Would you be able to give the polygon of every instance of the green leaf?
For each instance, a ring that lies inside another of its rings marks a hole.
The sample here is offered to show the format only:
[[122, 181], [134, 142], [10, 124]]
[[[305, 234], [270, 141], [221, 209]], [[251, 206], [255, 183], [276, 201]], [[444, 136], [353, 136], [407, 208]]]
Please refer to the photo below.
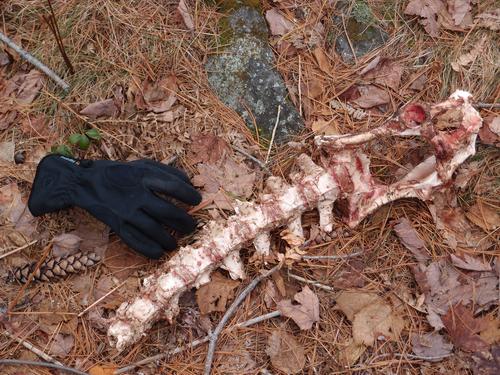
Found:
[[86, 136], [93, 140], [101, 140], [102, 138], [102, 137], [98, 129], [93, 128], [88, 130], [85, 133]]
[[55, 145], [51, 147], [51, 153], [73, 158], [74, 157], [70, 149], [67, 145]]
[[78, 147], [83, 150], [87, 150], [89, 148], [90, 144], [90, 140], [87, 136], [82, 134], [79, 139], [78, 142]]
[[82, 136], [82, 134], [74, 133], [75, 134], [71, 134], [68, 138], [69, 143], [73, 145], [76, 145], [79, 141]]

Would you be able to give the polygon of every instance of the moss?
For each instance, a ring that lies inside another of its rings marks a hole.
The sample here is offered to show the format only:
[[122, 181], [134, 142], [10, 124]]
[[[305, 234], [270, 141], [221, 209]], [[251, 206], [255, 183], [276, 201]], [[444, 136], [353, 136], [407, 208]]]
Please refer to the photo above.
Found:
[[351, 13], [352, 17], [358, 22], [365, 25], [373, 22], [374, 20], [374, 16], [370, 8], [366, 2], [364, 1], [356, 1], [354, 5], [353, 6]]
[[218, 9], [222, 11], [230, 11], [241, 7], [246, 6], [254, 8], [258, 10], [262, 10], [261, 3], [260, 5], [260, 0], [204, 0], [208, 4], [217, 6]]
[[379, 31], [373, 26], [366, 27], [366, 25], [359, 22], [354, 18], [350, 18], [347, 23], [346, 27], [347, 33], [352, 42], [368, 41], [372, 40], [378, 37]]

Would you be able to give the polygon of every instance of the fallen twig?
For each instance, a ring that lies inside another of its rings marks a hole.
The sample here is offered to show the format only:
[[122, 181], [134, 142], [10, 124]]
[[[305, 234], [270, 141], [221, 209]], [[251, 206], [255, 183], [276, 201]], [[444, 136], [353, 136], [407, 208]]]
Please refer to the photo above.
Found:
[[20, 366], [24, 365], [29, 366], [34, 366], [51, 368], [79, 375], [88, 375], [88, 372], [83, 372], [73, 368], [67, 367], [61, 364], [49, 363], [25, 360], [7, 359], [3, 359], [5, 360], [0, 360], [0, 365], [15, 365]]
[[482, 109], [483, 108], [491, 109], [495, 109], [500, 108], [500, 103], [490, 103], [478, 102], [473, 104], [474, 107]]
[[323, 255], [314, 256], [310, 255], [306, 255], [302, 256], [302, 259], [311, 260], [329, 260], [346, 259], [355, 257], [363, 254], [363, 251], [358, 251], [360, 252], [355, 252], [350, 254], [340, 255], [323, 256]]
[[270, 270], [256, 277], [242, 292], [235, 300], [228, 309], [215, 329], [211, 335], [210, 334], [209, 346], [205, 363], [204, 375], [210, 375], [212, 364], [218, 338], [223, 329], [227, 322], [233, 315], [236, 311], [238, 307], [241, 303], [261, 281], [269, 276], [279, 269], [280, 269], [282, 264], [280, 263], [274, 267]]
[[325, 285], [315, 281], [309, 280], [294, 274], [290, 273], [288, 273], [288, 276], [293, 279], [309, 284], [328, 291], [335, 291], [335, 288]]
[[80, 317], [83, 316], [85, 313], [101, 302], [114, 292], [125, 284], [127, 280], [124, 281], [115, 287], [107, 293], [94, 302], [82, 311], [76, 316]]
[[[188, 349], [194, 348], [209, 341], [211, 336], [208, 335], [200, 339], [195, 340], [188, 344], [177, 348], [173, 350], [155, 355], [144, 359], [122, 368], [116, 370], [114, 373], [116, 375], [125, 373], [135, 369], [135, 368], [139, 366], [148, 364], [161, 359], [174, 355], [178, 354]], [[228, 329], [229, 331], [237, 328], [249, 327], [250, 326], [282, 315], [280, 311], [277, 310], [270, 313], [259, 316], [240, 323], [236, 324]]]
[[232, 145], [232, 148], [236, 151], [240, 153], [260, 166], [261, 168], [262, 169], [268, 173], [271, 174], [271, 173], [266, 164], [250, 154], [244, 150], [236, 146]]
[[278, 107], [275, 125], [273, 129], [271, 138], [268, 150], [266, 157], [265, 164], [267, 165], [269, 160], [273, 145], [276, 132], [279, 122], [280, 115], [281, 109], [281, 105], [278, 105]]
[[22, 58], [30, 63], [40, 70], [52, 79], [59, 86], [65, 91], [68, 92], [71, 87], [55, 73], [49, 68], [36, 58], [20, 47], [15, 44], [12, 40], [2, 33], [0, 31], [0, 41], [4, 42], [7, 46], [19, 54]]
[[0, 254], [0, 259], [2, 259], [18, 252], [36, 243], [39, 240], [34, 240], [22, 246], [16, 248], [10, 251], [6, 252], [1, 255]]
[[3, 333], [6, 336], [16, 341], [27, 349], [34, 353], [36, 355], [48, 362], [61, 366], [65, 366], [64, 365], [53, 358], [39, 349], [29, 342], [17, 337], [6, 330], [4, 330]]

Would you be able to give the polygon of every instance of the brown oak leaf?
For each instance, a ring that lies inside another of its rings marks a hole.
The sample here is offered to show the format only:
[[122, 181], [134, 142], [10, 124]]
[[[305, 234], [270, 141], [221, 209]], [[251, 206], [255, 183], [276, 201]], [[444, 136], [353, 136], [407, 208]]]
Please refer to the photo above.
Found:
[[293, 336], [283, 331], [274, 330], [268, 340], [268, 344], [266, 351], [271, 360], [273, 367], [288, 374], [293, 374], [300, 373], [304, 367], [306, 359], [303, 346], [297, 342]]
[[300, 293], [295, 294], [294, 299], [298, 304], [294, 304], [289, 300], [283, 300], [278, 302], [277, 306], [282, 315], [290, 318], [303, 330], [311, 328], [314, 323], [319, 321], [319, 300], [316, 295], [309, 287], [305, 286]]
[[460, 303], [454, 306], [448, 310], [447, 314], [442, 317], [442, 320], [447, 330], [454, 345], [465, 351], [471, 352], [475, 352], [487, 350], [489, 346], [478, 334], [484, 328], [486, 321], [482, 318], [474, 318], [473, 312]]

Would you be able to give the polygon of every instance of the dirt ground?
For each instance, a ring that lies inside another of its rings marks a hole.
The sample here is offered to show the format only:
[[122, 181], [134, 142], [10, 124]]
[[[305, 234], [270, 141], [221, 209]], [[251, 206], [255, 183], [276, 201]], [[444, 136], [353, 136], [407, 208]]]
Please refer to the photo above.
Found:
[[[6, 272], [51, 255], [95, 251], [103, 258], [94, 266], [70, 276], [48, 282], [4, 283], [0, 289], [0, 358], [45, 361], [21, 343], [29, 343], [63, 364], [93, 374], [111, 374], [120, 368], [161, 353], [169, 352], [205, 336], [221, 319], [227, 306], [266, 265], [252, 261], [252, 247], [242, 250], [248, 279], [232, 282], [224, 270], [202, 291], [187, 291], [180, 300], [180, 312], [174, 324], [158, 322], [144, 338], [120, 354], [108, 345], [102, 318], [111, 317], [116, 307], [138, 293], [141, 279], [159, 267], [157, 262], [136, 255], [83, 210], [73, 209], [37, 218], [23, 212], [39, 159], [54, 147], [80, 158], [122, 160], [150, 158], [183, 168], [201, 189], [207, 203], [193, 210], [200, 227], [209, 220], [227, 217], [232, 211], [221, 202], [222, 189], [248, 201], [258, 197], [269, 174], [285, 177], [295, 170], [295, 157], [300, 151], [288, 145], [272, 145], [267, 170], [249, 156], [265, 162], [270, 142], [249, 131], [238, 114], [225, 106], [209, 87], [204, 64], [208, 56], [223, 51], [224, 34], [223, 11], [208, 1], [186, 1], [192, 27], [178, 9], [179, 1], [137, 0], [52, 0], [52, 4], [66, 53], [75, 73], [71, 74], [46, 20], [51, 15], [46, 0], [8, 0], [0, 3], [0, 30], [62, 77], [72, 86], [68, 94], [11, 50], [0, 44], [0, 220], [0, 270]], [[484, 305], [475, 302], [475, 289], [459, 289], [469, 302], [452, 306], [453, 313], [442, 317], [445, 327], [437, 335], [447, 343], [429, 344], [430, 352], [418, 351], [416, 340], [435, 330], [426, 317], [425, 288], [415, 268], [419, 263], [397, 235], [393, 227], [406, 218], [425, 245], [430, 264], [449, 262], [451, 256], [471, 256], [483, 266], [476, 268], [453, 267], [453, 274], [434, 281], [441, 285], [455, 277], [462, 287], [467, 279], [490, 277], [499, 271], [500, 153], [500, 138], [490, 131], [477, 140], [477, 153], [456, 173], [464, 179], [447, 188], [456, 203], [448, 222], [439, 226], [425, 202], [405, 199], [385, 206], [351, 229], [337, 217], [333, 234], [319, 234], [317, 212], [307, 212], [303, 219], [307, 246], [302, 249], [310, 255], [342, 256], [325, 260], [297, 259], [260, 284], [242, 303], [219, 337], [212, 374], [271, 374], [288, 373], [321, 374], [492, 374], [500, 372], [500, 343], [499, 299]], [[306, 152], [319, 159], [312, 143], [313, 135], [361, 132], [377, 127], [396, 113], [399, 107], [412, 102], [438, 103], [458, 88], [472, 92], [483, 119], [498, 119], [498, 101], [500, 95], [498, 17], [494, 26], [449, 27], [438, 17], [438, 35], [432, 36], [420, 25], [421, 16], [405, 14], [409, 1], [367, 1], [370, 10], [390, 36], [385, 45], [347, 65], [334, 50], [335, 36], [342, 32], [333, 21], [336, 1], [262, 1], [263, 13], [274, 8], [293, 21], [294, 27], [287, 35], [269, 35], [269, 41], [275, 52], [277, 68], [289, 89], [291, 98], [307, 124], [294, 141], [304, 143]], [[384, 183], [394, 182], [407, 166], [420, 161], [427, 148], [419, 139], [397, 140], [376, 140], [366, 151], [371, 160], [371, 172]], [[377, 296], [371, 306], [384, 306], [366, 320], [383, 312], [392, 319], [388, 328], [374, 327], [375, 341], [353, 347], [355, 320], [338, 300], [348, 290], [352, 299]], [[294, 298], [307, 284], [319, 303], [319, 321], [302, 330], [293, 318], [275, 317], [247, 327], [233, 327], [237, 324], [276, 310], [278, 301]], [[129, 370], [130, 374], [203, 374], [207, 343]], [[382, 105], [364, 107], [356, 88], [362, 85], [378, 88], [369, 95], [388, 97]], [[50, 374], [60, 370], [23, 366], [2, 366], [2, 374]], [[98, 129], [98, 141], [87, 136], [88, 150], [71, 144], [68, 137]], [[470, 5], [472, 18], [495, 8], [495, 0]], [[363, 114], [361, 120], [345, 109], [332, 109], [331, 100], [350, 103]], [[272, 239], [273, 252], [285, 253], [287, 245], [276, 229]], [[378, 57], [383, 79], [378, 81], [364, 71]], [[309, 31], [319, 22], [323, 25], [320, 41], [311, 46]], [[464, 319], [452, 329], [446, 322], [459, 316]], [[498, 274], [487, 293], [498, 293]], [[207, 172], [209, 165], [219, 165], [220, 173]], [[350, 1], [349, 10], [358, 9], [360, 1]], [[304, 43], [285, 42], [291, 34]], [[191, 242], [191, 236], [179, 240], [181, 245]], [[99, 305], [90, 305], [105, 295]]]

